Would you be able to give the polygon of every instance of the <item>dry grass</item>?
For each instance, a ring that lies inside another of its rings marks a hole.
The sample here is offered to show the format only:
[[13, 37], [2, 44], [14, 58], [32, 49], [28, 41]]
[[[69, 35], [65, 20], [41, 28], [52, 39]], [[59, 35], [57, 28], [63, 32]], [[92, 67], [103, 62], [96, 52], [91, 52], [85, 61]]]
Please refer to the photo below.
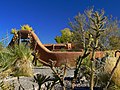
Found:
[[0, 54], [0, 62], [1, 60], [0, 65], [1, 65], [0, 72], [0, 78], [5, 78], [9, 76], [9, 75], [18, 76], [33, 76], [33, 73], [31, 61], [32, 61], [33, 57], [31, 54], [31, 52], [29, 48], [27, 48], [23, 45], [18, 45], [20, 46], [16, 46], [13, 48], [6, 48], [6, 49], [1, 51]]
[[14, 71], [13, 75], [18, 76], [25, 76], [29, 77], [33, 76], [32, 64], [31, 63], [29, 60], [24, 60], [26, 59], [22, 60], [17, 60], [16, 64], [15, 62], [13, 69], [14, 67], [14, 70], [13, 73]]
[[[116, 57], [110, 57], [106, 60], [105, 71], [106, 73], [110, 74], [115, 65], [118, 58]], [[112, 78], [112, 80], [116, 85], [120, 86], [120, 63], [119, 63], [116, 69]]]

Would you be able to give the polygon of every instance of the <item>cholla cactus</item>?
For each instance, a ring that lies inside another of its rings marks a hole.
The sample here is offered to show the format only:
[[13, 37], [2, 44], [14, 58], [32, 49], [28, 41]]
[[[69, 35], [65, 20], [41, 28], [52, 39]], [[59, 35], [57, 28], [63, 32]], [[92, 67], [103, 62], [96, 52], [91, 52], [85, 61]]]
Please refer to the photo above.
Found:
[[92, 8], [91, 10], [87, 11], [86, 10], [86, 15], [87, 15], [90, 22], [90, 24], [88, 26], [90, 27], [89, 36], [90, 36], [89, 38], [89, 42], [88, 46], [90, 43], [90, 47], [92, 51], [91, 55], [92, 53], [91, 58], [91, 64], [90, 69], [91, 67], [91, 71], [90, 78], [91, 76], [90, 81], [90, 90], [93, 90], [94, 84], [94, 80], [95, 66], [94, 65], [95, 61], [94, 63], [95, 57], [95, 51], [98, 49], [99, 45], [98, 47], [99, 39], [102, 31], [103, 32], [105, 30], [105, 26], [104, 25], [106, 21], [106, 17], [104, 15], [104, 11], [100, 11], [102, 12], [100, 13], [96, 11], [94, 13]]

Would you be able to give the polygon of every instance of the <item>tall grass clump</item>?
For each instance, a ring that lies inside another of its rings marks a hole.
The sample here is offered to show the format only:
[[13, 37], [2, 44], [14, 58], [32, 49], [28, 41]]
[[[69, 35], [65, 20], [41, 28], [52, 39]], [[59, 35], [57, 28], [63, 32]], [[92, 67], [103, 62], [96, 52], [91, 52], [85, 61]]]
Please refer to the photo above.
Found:
[[31, 62], [33, 60], [31, 60], [32, 58], [30, 49], [25, 47], [25, 46], [21, 44], [22, 45], [15, 45], [15, 46], [11, 48], [12, 47], [4, 48], [4, 49], [0, 51], [0, 66], [1, 64], [0, 71], [0, 77], [3, 78], [4, 78], [10, 75], [17, 76], [32, 76], [33, 74]]
[[[109, 75], [110, 75], [112, 71], [115, 66], [118, 59], [118, 57], [111, 57], [106, 60], [105, 68], [105, 72]], [[115, 70], [111, 80], [114, 84], [120, 87], [120, 64], [119, 62]]]

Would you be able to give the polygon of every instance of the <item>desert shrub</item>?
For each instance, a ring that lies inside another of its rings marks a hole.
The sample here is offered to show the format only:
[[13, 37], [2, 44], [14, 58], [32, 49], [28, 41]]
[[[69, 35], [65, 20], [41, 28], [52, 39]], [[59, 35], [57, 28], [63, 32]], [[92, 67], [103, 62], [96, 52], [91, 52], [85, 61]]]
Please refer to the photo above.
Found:
[[111, 86], [106, 90], [120, 90], [120, 87], [114, 84], [113, 85], [109, 85]]
[[14, 90], [14, 84], [9, 84], [11, 83], [7, 82], [2, 81], [1, 83], [0, 81], [0, 90]]
[[33, 72], [32, 71], [32, 66], [30, 61], [32, 58], [31, 52], [29, 48], [27, 48], [23, 45], [17, 45], [13, 48], [6, 48], [0, 52], [0, 66], [1, 64], [0, 73], [0, 77], [3, 78], [4, 78], [10, 75], [11, 74], [14, 76], [32, 76]]
[[[116, 63], [118, 58], [116, 57], [111, 57], [106, 60], [105, 68], [105, 72], [108, 74], [110, 74]], [[112, 82], [116, 83], [114, 84], [120, 86], [120, 63], [119, 63], [116, 69], [115, 70], [115, 71], [112, 77]]]

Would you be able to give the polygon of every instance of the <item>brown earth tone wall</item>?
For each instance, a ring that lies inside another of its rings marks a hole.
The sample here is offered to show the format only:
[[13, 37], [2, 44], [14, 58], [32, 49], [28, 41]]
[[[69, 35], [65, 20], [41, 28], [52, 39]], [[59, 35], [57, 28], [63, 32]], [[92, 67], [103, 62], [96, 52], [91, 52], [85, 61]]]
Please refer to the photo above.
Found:
[[[78, 55], [82, 55], [83, 52], [54, 52], [47, 49], [41, 42], [37, 36], [33, 31], [24, 30], [20, 30], [18, 33], [22, 39], [28, 38], [28, 34], [31, 34], [33, 41], [32, 45], [33, 45], [36, 51], [38, 51], [40, 57], [39, 58], [44, 61], [49, 62], [49, 58], [50, 59], [57, 62], [55, 66], [57, 66], [57, 67], [65, 63], [69, 66], [72, 67], [74, 67], [76, 63], [76, 58], [80, 56]], [[104, 56], [104, 52], [101, 51], [97, 51], [95, 55], [96, 58], [100, 58]], [[12, 45], [14, 43], [13, 40], [13, 38], [9, 45]]]

